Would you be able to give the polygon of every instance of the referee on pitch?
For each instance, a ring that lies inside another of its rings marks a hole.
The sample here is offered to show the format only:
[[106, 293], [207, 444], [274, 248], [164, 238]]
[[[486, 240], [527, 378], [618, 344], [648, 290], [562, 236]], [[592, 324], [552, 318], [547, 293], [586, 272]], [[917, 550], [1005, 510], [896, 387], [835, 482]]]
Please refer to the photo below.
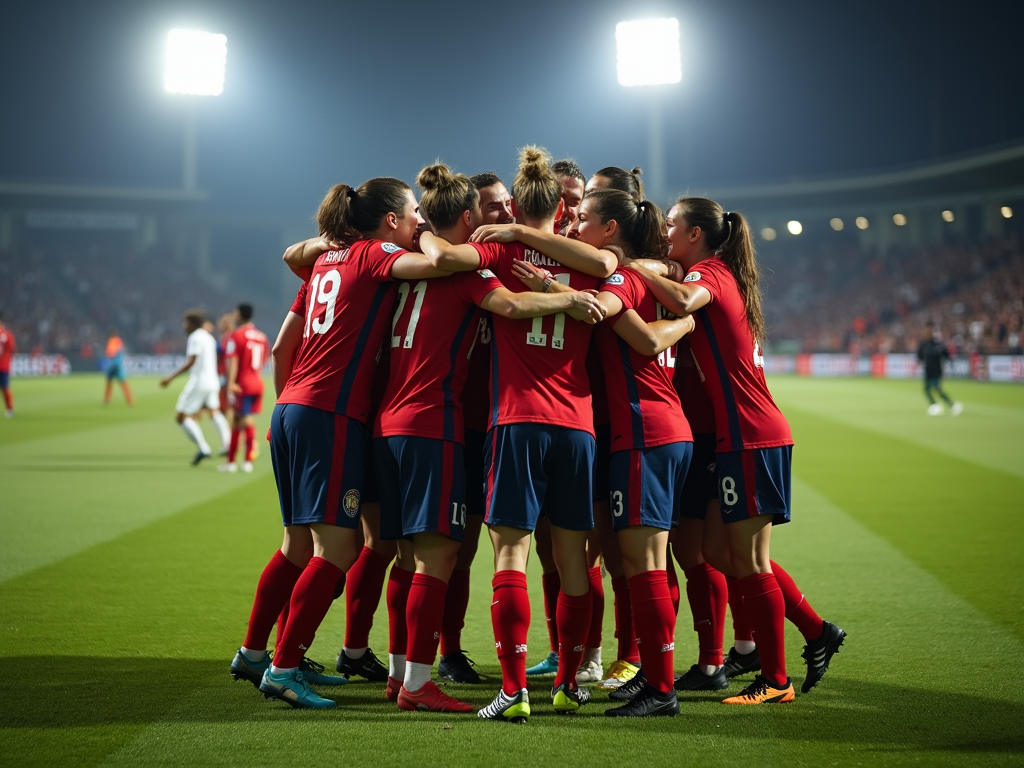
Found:
[[937, 416], [943, 413], [942, 405], [936, 402], [933, 391], [937, 393], [950, 408], [951, 415], [956, 416], [962, 412], [963, 408], [961, 403], [952, 401], [942, 388], [941, 381], [943, 374], [943, 360], [950, 361], [950, 355], [947, 347], [937, 336], [933, 322], [928, 322], [925, 326], [924, 338], [917, 351], [917, 358], [924, 368], [924, 390], [930, 404], [927, 409], [928, 416]]

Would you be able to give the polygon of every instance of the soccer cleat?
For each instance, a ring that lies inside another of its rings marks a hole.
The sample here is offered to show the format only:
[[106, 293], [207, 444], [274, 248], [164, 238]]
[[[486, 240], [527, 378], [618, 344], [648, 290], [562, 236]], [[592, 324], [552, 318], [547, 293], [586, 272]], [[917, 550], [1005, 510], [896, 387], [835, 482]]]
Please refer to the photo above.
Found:
[[515, 723], [525, 723], [531, 714], [531, 710], [528, 690], [524, 688], [513, 697], [507, 696], [501, 688], [491, 704], [479, 710], [477, 714], [481, 719], [500, 720]]
[[745, 654], [738, 653], [734, 647], [730, 649], [725, 659], [723, 669], [728, 679], [741, 675], [760, 671], [761, 665], [757, 648], [749, 653]]
[[348, 681], [345, 677], [332, 675], [324, 674], [324, 666], [308, 658], [303, 658], [299, 668], [302, 672], [308, 683], [312, 685], [325, 686], [338, 686], [347, 684]]
[[212, 454], [210, 453], [205, 453], [201, 450], [196, 452], [191, 462], [191, 466], [196, 466], [205, 459], [211, 458]]
[[481, 682], [480, 676], [473, 668], [475, 664], [462, 649], [441, 658], [438, 668], [438, 675], [455, 683], [476, 684]]
[[6, 409], [5, 411], [5, 415], [7, 419], [13, 419], [14, 415], [14, 410], [12, 409]]
[[570, 714], [577, 711], [590, 700], [590, 691], [585, 688], [581, 688], [571, 689], [568, 684], [563, 684], [552, 690], [552, 703], [556, 713], [561, 715]]
[[780, 688], [775, 687], [764, 677], [757, 675], [752, 683], [736, 696], [724, 699], [722, 703], [730, 705], [749, 705], [792, 702], [795, 698], [795, 693], [791, 682], [788, 677], [784, 687]]
[[606, 678], [600, 681], [596, 687], [607, 690], [613, 690], [621, 687], [633, 679], [639, 670], [639, 666], [624, 660], [616, 660], [610, 667]]
[[605, 715], [609, 717], [642, 717], [675, 716], [679, 711], [678, 700], [674, 691], [663, 694], [646, 685], [643, 690], [629, 702], [621, 706], [606, 710]]
[[541, 662], [534, 666], [527, 669], [526, 672], [527, 677], [534, 677], [545, 678], [554, 677], [558, 669], [559, 655], [557, 651], [551, 651], [547, 657]]
[[927, 409], [927, 414], [930, 416], [938, 416], [943, 414], [943, 408], [939, 403], [934, 403], [929, 405]]
[[582, 664], [578, 669], [576, 679], [577, 685], [584, 683], [597, 683], [601, 681], [603, 673], [602, 666], [595, 661], [591, 660]]
[[642, 691], [647, 684], [647, 679], [642, 669], [639, 669], [633, 678], [622, 686], [609, 692], [609, 699], [617, 701], [627, 701], [631, 700]]
[[673, 687], [675, 691], [714, 691], [727, 689], [729, 685], [724, 667], [719, 668], [716, 672], [710, 675], [704, 673], [697, 665], [693, 665], [688, 671], [675, 679]]
[[261, 683], [264, 674], [270, 665], [270, 655], [265, 653], [259, 661], [250, 661], [239, 649], [230, 666], [229, 671], [234, 680], [246, 680], [250, 682], [258, 689]]
[[397, 701], [401, 689], [403, 685], [403, 681], [389, 675], [387, 679], [385, 690], [385, 699], [392, 702]]
[[373, 653], [369, 647], [361, 658], [354, 659], [348, 657], [343, 650], [338, 657], [335, 669], [346, 678], [351, 678], [354, 674], [373, 682], [385, 682], [388, 678], [388, 670]]
[[837, 653], [844, 642], [846, 634], [842, 629], [827, 621], [823, 621], [823, 631], [821, 637], [814, 641], [805, 645], [802, 655], [808, 668], [806, 678], [801, 688], [802, 693], [807, 693], [821, 680], [828, 668], [832, 656]]
[[958, 402], [954, 402], [950, 408], [950, 412], [953, 417], [960, 415], [963, 411], [963, 407], [962, 403]]
[[237, 464], [231, 462], [222, 464], [217, 466], [218, 472], [225, 473], [236, 473], [238, 470]]
[[411, 693], [402, 686], [397, 697], [397, 705], [399, 709], [407, 711], [425, 711], [467, 713], [472, 712], [474, 708], [470, 705], [454, 698], [441, 691], [433, 681], [429, 681], [418, 691]]
[[253, 465], [251, 461], [247, 461], [242, 464], [242, 471], [246, 473], [253, 473]]
[[324, 709], [337, 707], [333, 700], [321, 697], [312, 691], [303, 673], [298, 669], [276, 675], [268, 668], [263, 677], [258, 689], [268, 698], [277, 698], [296, 708], [303, 708]]

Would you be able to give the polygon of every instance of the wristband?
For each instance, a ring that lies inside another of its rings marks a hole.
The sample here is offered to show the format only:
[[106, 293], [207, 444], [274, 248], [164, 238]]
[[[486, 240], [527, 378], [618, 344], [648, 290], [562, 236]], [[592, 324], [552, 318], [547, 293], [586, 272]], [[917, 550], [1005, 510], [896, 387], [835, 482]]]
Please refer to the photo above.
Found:
[[550, 285], [555, 281], [551, 278], [549, 277], [545, 279], [543, 292], [548, 292]]

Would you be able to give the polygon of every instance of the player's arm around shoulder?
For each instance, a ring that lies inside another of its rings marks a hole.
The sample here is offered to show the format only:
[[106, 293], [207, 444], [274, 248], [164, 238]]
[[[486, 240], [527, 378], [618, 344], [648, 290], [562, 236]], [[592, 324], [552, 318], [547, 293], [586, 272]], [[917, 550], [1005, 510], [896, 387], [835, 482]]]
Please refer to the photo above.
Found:
[[598, 249], [584, 242], [518, 224], [495, 224], [478, 228], [471, 237], [471, 242], [508, 242], [517, 241], [576, 271], [596, 277], [605, 278], [610, 276], [618, 266], [619, 257], [616, 252], [606, 249]]
[[463, 244], [455, 245], [429, 231], [425, 231], [420, 234], [419, 243], [423, 255], [432, 266], [447, 273], [468, 271], [480, 268], [481, 264], [481, 254], [473, 245]]
[[[688, 275], [680, 282], [659, 275], [646, 267], [637, 260], [625, 266], [635, 270], [643, 279], [659, 303], [675, 315], [679, 316], [691, 314], [704, 307], [712, 301], [712, 295], [709, 290]], [[697, 279], [701, 279], [699, 273], [690, 273], [697, 274]]]

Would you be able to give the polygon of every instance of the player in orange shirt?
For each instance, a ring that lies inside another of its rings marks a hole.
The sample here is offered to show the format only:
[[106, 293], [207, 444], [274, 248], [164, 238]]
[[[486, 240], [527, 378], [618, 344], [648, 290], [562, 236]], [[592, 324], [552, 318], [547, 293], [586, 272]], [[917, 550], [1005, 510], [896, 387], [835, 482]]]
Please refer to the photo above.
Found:
[[2, 391], [5, 403], [5, 412], [6, 418], [10, 419], [14, 417], [13, 397], [10, 390], [9, 384], [11, 357], [17, 350], [14, 334], [4, 325], [0, 316], [0, 387]]
[[246, 439], [245, 461], [242, 466], [243, 472], [253, 472], [252, 463], [256, 455], [256, 417], [261, 411], [263, 384], [261, 373], [268, 356], [269, 348], [266, 336], [252, 324], [253, 307], [249, 304], [241, 303], [235, 311], [238, 326], [228, 339], [225, 349], [227, 364], [227, 386], [229, 399], [233, 399], [233, 425], [226, 463], [220, 467], [221, 471], [237, 472], [236, 457], [241, 433], [244, 428]]
[[126, 379], [124, 360], [125, 354], [124, 345], [116, 328], [111, 328], [105, 350], [105, 358], [107, 362], [106, 373], [106, 383], [103, 404], [108, 405], [111, 399], [113, 390], [113, 383], [115, 379], [119, 382], [128, 405], [134, 405], [134, 399], [129, 385]]

